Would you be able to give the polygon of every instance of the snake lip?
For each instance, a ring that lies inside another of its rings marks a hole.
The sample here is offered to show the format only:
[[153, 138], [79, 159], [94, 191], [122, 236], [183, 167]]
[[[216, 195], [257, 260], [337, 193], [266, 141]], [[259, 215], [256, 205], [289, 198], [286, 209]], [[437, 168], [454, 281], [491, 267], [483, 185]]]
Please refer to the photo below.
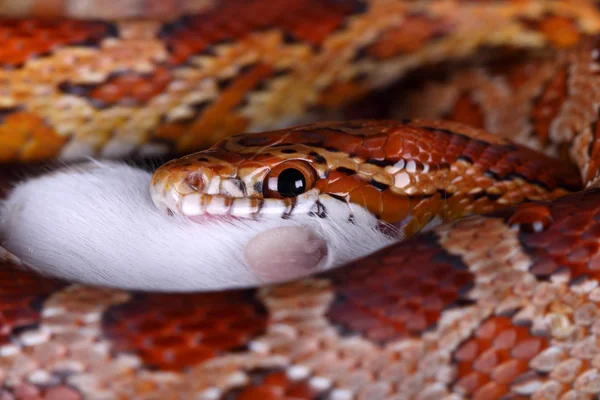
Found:
[[164, 213], [172, 215], [184, 217], [196, 222], [203, 222], [217, 218], [253, 219], [259, 216], [288, 218], [293, 215], [310, 213], [318, 203], [319, 195], [318, 191], [309, 191], [297, 197], [280, 199], [255, 197], [233, 197], [221, 194], [211, 194], [195, 191], [184, 193], [176, 189], [176, 185], [172, 185], [167, 182], [154, 182], [150, 189], [152, 200], [157, 208]]

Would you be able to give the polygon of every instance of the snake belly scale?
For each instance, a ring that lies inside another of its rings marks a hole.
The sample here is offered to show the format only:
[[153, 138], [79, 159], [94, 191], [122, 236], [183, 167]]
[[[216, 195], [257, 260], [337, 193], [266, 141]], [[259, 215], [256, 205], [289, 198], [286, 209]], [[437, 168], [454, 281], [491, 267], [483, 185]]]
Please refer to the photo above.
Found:
[[[324, 195], [363, 208], [412, 237], [338, 269], [283, 284], [240, 290], [182, 294], [126, 291], [64, 282], [31, 273], [12, 254], [0, 252], [0, 399], [8, 399], [480, 399], [591, 399], [600, 397], [599, 303], [600, 233], [599, 145], [599, 51], [600, 11], [593, 1], [291, 1], [287, 2], [201, 1], [160, 2], [131, 0], [118, 11], [94, 1], [0, 1], [0, 160], [6, 163], [80, 159], [87, 156], [120, 157], [211, 149], [179, 158], [159, 168], [153, 178], [153, 197], [158, 206], [171, 213], [245, 216], [269, 209], [281, 214], [294, 211], [303, 195], [312, 193], [312, 208]], [[356, 121], [287, 127], [293, 122], [312, 118], [319, 110], [339, 108], [423, 65], [475, 56], [482, 47], [500, 52], [508, 46], [527, 51], [527, 57], [508, 66], [495, 64], [463, 68], [415, 93], [407, 93], [398, 112], [430, 120]], [[301, 186], [284, 189], [269, 182], [291, 169]], [[420, 235], [416, 232], [436, 217], [446, 222]], [[280, 130], [232, 136], [244, 131]], [[562, 158], [551, 158], [525, 146]]]

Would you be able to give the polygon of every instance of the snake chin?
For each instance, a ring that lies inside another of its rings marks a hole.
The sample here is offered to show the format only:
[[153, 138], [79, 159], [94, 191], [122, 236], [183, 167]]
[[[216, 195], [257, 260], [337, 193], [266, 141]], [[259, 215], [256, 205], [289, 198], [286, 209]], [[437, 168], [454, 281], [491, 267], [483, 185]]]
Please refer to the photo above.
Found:
[[351, 222], [347, 217], [348, 205], [332, 198], [323, 198], [323, 205], [327, 211], [326, 216], [298, 215], [293, 218], [263, 218], [259, 219], [209, 218], [200, 223], [164, 214], [155, 207], [149, 195], [150, 172], [121, 163], [95, 162], [69, 167], [18, 184], [0, 207], [0, 236], [4, 247], [38, 272], [70, 281], [128, 289], [163, 291], [192, 291], [254, 286], [287, 279], [329, 269], [365, 255], [397, 240], [378, 229], [377, 219], [360, 207], [354, 207]]

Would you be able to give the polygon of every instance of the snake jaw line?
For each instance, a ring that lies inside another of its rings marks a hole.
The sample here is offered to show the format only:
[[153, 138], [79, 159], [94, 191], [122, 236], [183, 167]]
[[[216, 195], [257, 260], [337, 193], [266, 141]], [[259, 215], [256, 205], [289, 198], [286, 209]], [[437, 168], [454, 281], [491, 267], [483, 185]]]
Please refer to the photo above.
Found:
[[229, 216], [243, 218], [270, 217], [290, 218], [299, 214], [308, 214], [312, 213], [323, 215], [323, 211], [318, 208], [319, 193], [314, 189], [295, 198], [274, 199], [270, 198], [234, 198], [222, 195], [214, 195], [196, 192], [183, 195], [172, 189], [161, 192], [152, 191], [152, 199], [159, 210], [186, 217], [195, 217], [207, 215], [218, 216]]

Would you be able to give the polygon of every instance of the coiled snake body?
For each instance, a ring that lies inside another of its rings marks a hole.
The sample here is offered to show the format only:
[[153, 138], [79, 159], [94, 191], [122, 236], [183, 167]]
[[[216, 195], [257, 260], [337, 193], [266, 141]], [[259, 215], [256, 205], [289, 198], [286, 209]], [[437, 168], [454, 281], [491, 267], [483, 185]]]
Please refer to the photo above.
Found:
[[[473, 213], [494, 213], [449, 222], [335, 271], [276, 286], [209, 293], [171, 294], [131, 292], [73, 284], [40, 277], [15, 266], [19, 262], [7, 255], [0, 276], [0, 398], [270, 399], [487, 398], [589, 399], [600, 396], [599, 308], [600, 222], [598, 107], [600, 101], [599, 50], [600, 12], [592, 1], [309, 1], [198, 1], [172, 3], [128, 2], [111, 21], [97, 2], [5, 2], [0, 4], [0, 64], [0, 161], [11, 162], [155, 154], [170, 151], [182, 153], [203, 148], [235, 133], [273, 128], [315, 115], [318, 110], [340, 107], [422, 65], [470, 57], [483, 47], [504, 51], [509, 46], [528, 50], [528, 58], [507, 64], [465, 68], [414, 93], [403, 92], [404, 112], [420, 117], [452, 119], [459, 122], [401, 121], [326, 123], [268, 133], [234, 136], [208, 151], [166, 163], [153, 177], [155, 202], [172, 212], [201, 214], [218, 199], [221, 213], [236, 213], [242, 200], [246, 209], [258, 214], [270, 202], [291, 213], [303, 193], [275, 193], [267, 182], [287, 171], [278, 165], [291, 165], [307, 189], [364, 207], [386, 222], [397, 223], [410, 236], [436, 217], [449, 221]], [[243, 195], [224, 197], [225, 184], [209, 194], [212, 177], [225, 177], [233, 164], [237, 169], [235, 188]], [[482, 131], [479, 127], [566, 160], [556, 160]], [[241, 173], [253, 163], [264, 166], [265, 176]], [[549, 201], [508, 208], [527, 199]], [[46, 13], [68, 18], [45, 20]]]

